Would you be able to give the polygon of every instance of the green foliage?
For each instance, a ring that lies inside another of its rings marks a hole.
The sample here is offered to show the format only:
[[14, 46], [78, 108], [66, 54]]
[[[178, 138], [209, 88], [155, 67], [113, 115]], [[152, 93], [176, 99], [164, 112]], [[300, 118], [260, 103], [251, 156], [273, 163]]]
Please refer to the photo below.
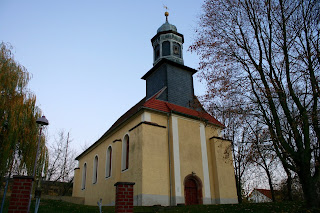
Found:
[[[2, 43], [0, 45], [0, 130], [0, 178], [8, 174], [24, 174], [31, 175], [33, 167], [36, 150], [38, 131], [36, 120], [41, 114], [40, 110], [36, 105], [36, 96], [27, 90], [27, 85], [30, 79], [30, 75], [26, 69], [17, 62], [15, 61], [9, 45]], [[42, 138], [41, 143], [42, 157], [46, 151], [44, 138]]]

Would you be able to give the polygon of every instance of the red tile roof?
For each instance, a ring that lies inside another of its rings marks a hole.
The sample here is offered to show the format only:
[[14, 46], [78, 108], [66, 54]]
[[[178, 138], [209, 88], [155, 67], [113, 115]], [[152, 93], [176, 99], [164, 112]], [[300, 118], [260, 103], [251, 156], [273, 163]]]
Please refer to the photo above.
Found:
[[160, 100], [157, 99], [166, 88], [167, 87], [165, 87], [155, 94], [154, 96], [147, 100], [144, 98], [131, 108], [116, 121], [99, 139], [86, 150], [77, 157], [76, 156], [76, 160], [77, 160], [90, 149], [100, 142], [102, 138], [106, 136], [131, 117], [137, 113], [140, 109], [145, 108], [162, 112], [169, 113], [173, 112], [174, 113], [179, 114], [183, 116], [187, 116], [193, 118], [203, 120], [221, 127], [223, 128], [225, 126], [222, 124], [209, 114], [203, 109], [201, 111], [197, 111], [197, 110], [184, 107]]
[[167, 113], [172, 112], [177, 113], [188, 116], [194, 117], [194, 118], [206, 120], [211, 123], [217, 125], [221, 127], [225, 126], [222, 124], [204, 110], [199, 111], [192, 109], [173, 104], [165, 101], [159, 100], [157, 99], [166, 88], [167, 87], [165, 87], [158, 92], [153, 96], [147, 100], [144, 98], [119, 118], [109, 129], [104, 135], [108, 134], [111, 131], [121, 124], [125, 121], [132, 116], [142, 108], [146, 108], [163, 112]]
[[204, 110], [198, 111], [197, 110], [184, 107], [177, 105], [164, 101], [156, 99], [159, 94], [157, 94], [151, 98], [144, 103], [143, 106], [147, 108], [153, 109], [164, 112], [169, 113], [167, 112], [172, 112], [180, 114], [189, 116], [200, 119], [206, 120], [211, 123], [222, 127], [224, 126], [212, 116], [205, 111]]

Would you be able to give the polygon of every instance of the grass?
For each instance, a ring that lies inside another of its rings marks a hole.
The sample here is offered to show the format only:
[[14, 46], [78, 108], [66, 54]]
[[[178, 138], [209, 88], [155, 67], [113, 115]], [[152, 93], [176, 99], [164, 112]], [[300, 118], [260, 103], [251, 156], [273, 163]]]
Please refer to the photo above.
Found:
[[[239, 204], [209, 205], [182, 206], [172, 207], [153, 206], [151, 207], [134, 207], [134, 213], [146, 213], [165, 212], [188, 213], [210, 212], [219, 213], [256, 213], [303, 213], [320, 212], [320, 209], [314, 210], [312, 211], [305, 208], [301, 202], [281, 202], [277, 203], [267, 203], [255, 204], [251, 203]], [[62, 201], [54, 200], [41, 200], [41, 201], [38, 213], [82, 213], [99, 212], [98, 206], [89, 206], [74, 204]], [[114, 213], [114, 207], [103, 207], [103, 213]], [[8, 207], [9, 203], [9, 199], [6, 199], [6, 203], [5, 205], [4, 212], [7, 212]], [[34, 200], [31, 206], [31, 213], [34, 212]]]

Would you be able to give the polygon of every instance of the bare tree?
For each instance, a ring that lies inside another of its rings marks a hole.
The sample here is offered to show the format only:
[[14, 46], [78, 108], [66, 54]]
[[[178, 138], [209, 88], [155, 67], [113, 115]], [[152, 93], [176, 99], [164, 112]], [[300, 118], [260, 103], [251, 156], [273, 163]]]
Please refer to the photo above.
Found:
[[262, 168], [266, 175], [268, 179], [268, 183], [271, 193], [272, 197], [272, 201], [275, 202], [276, 200], [272, 174], [273, 172], [273, 164], [275, 164], [277, 159], [276, 155], [273, 148], [272, 143], [268, 141], [269, 138], [265, 131], [261, 130], [259, 132], [259, 126], [257, 123], [255, 126], [250, 128], [255, 128], [255, 130], [250, 141], [252, 142], [251, 145], [250, 152], [248, 153], [249, 161], [257, 165], [257, 166]]
[[288, 197], [289, 192], [288, 191], [288, 184], [287, 180], [284, 179], [279, 185], [279, 191], [282, 198], [282, 200], [299, 200], [299, 201], [303, 200], [303, 193], [301, 185], [299, 182], [299, 178], [295, 175], [296, 176], [291, 176], [291, 184], [290, 188], [291, 192], [291, 197]]
[[239, 203], [242, 203], [243, 195], [243, 185], [244, 181], [243, 177], [247, 171], [248, 161], [247, 155], [249, 148], [247, 141], [249, 135], [248, 128], [246, 128], [247, 119], [250, 117], [244, 114], [240, 114], [238, 108], [234, 105], [232, 101], [222, 104], [219, 100], [213, 101], [207, 101], [206, 97], [202, 97], [201, 100], [204, 105], [207, 109], [207, 111], [214, 115], [218, 120], [224, 124], [225, 128], [221, 133], [223, 137], [231, 141], [233, 159], [233, 163], [235, 171], [235, 176], [237, 192], [238, 200]]
[[195, 43], [190, 47], [191, 51], [196, 51], [201, 57], [200, 67], [202, 78], [207, 82], [208, 88], [207, 97], [219, 97], [224, 100], [238, 96], [234, 101], [242, 110], [253, 115], [267, 126], [275, 151], [285, 167], [298, 174], [303, 190], [305, 199], [308, 206], [315, 207], [319, 206], [319, 195], [315, 186], [319, 186], [320, 168], [320, 128], [319, 124], [320, 80], [320, 14], [319, 9], [320, 2], [316, 0], [268, 0], [264, 1], [246, 0], [207, 0], [203, 7], [204, 13], [200, 20], [200, 26], [197, 32], [198, 36]]
[[69, 133], [66, 134], [64, 130], [60, 130], [58, 133], [58, 138], [55, 138], [55, 142], [50, 146], [49, 151], [49, 163], [48, 168], [45, 174], [45, 179], [48, 180], [53, 181], [72, 182], [73, 178], [73, 171], [76, 166], [76, 161], [74, 160], [76, 156], [76, 151], [70, 148], [70, 144], [72, 141], [69, 137]]

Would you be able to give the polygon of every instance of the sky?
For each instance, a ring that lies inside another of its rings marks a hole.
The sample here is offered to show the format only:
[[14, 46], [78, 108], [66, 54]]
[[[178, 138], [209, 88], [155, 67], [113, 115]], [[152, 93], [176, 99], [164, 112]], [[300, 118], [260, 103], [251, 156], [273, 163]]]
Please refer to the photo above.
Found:
[[[118, 118], [144, 97], [146, 92], [145, 83], [141, 78], [153, 65], [153, 53], [150, 39], [155, 35], [157, 30], [165, 21], [165, 4], [169, 9], [169, 22], [177, 27], [178, 32], [184, 35], [184, 64], [194, 69], [198, 68], [199, 58], [195, 53], [191, 53], [187, 50], [194, 40], [195, 32], [202, 10], [203, 0], [123, 0], [119, 1], [97, 0], [27, 0], [0, 0], [0, 42], [12, 44], [15, 60], [25, 67], [32, 76], [28, 86], [37, 98], [37, 104], [50, 123], [47, 129], [48, 143], [52, 143], [60, 130], [70, 131], [71, 146], [79, 154], [86, 148], [98, 140]], [[195, 95], [202, 95], [205, 91], [205, 87], [194, 74]]]

